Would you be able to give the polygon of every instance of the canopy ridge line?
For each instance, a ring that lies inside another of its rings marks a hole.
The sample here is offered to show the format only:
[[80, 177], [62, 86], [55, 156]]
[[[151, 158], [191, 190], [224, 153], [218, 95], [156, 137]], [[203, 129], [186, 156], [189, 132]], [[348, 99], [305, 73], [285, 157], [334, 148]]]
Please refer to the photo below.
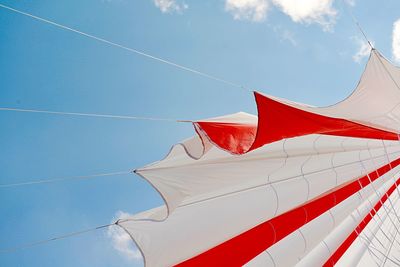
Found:
[[211, 74], [194, 69], [174, 62], [163, 58], [152, 55], [148, 53], [113, 42], [108, 40], [79, 30], [38, 16], [10, 7], [0, 3], [0, 7], [19, 14], [26, 16], [45, 23], [52, 25], [65, 30], [76, 33], [103, 43], [128, 51], [147, 58], [169, 65], [178, 69], [192, 73], [213, 80], [232, 86], [238, 88], [247, 92], [251, 92], [253, 91], [244, 86], [234, 82], [215, 76]]
[[[386, 258], [397, 266], [400, 266], [400, 262], [397, 258], [393, 257], [394, 258], [388, 257], [381, 251], [381, 250], [376, 247], [375, 246], [375, 245], [369, 243], [373, 243], [369, 241], [369, 239], [364, 236], [360, 235], [360, 240], [366, 245], [368, 250], [372, 249], [377, 252], [382, 256], [385, 258]], [[373, 253], [377, 259], [381, 259], [374, 253]]]
[[[373, 237], [373, 239], [369, 238], [365, 232], [364, 231], [366, 228], [365, 229], [360, 232], [361, 231], [356, 230], [357, 235], [358, 233], [358, 238], [365, 243], [367, 249], [371, 256], [372, 256], [372, 253], [377, 259], [381, 259], [371, 250], [371, 247], [375, 247], [374, 242], [372, 242], [376, 240], [376, 241], [383, 246], [384, 246], [381, 240], [376, 236]], [[377, 231], [382, 231], [380, 232], [385, 233], [383, 229], [382, 230], [382, 225], [384, 222], [385, 221], [381, 220], [382, 223], [380, 223]], [[373, 256], [372, 258], [376, 264], [376, 266], [380, 266], [376, 259], [375, 260]], [[371, 231], [370, 229], [370, 233], [373, 233], [372, 229]], [[383, 255], [382, 251], [379, 250], [381, 253]]]
[[361, 26], [359, 22], [352, 11], [351, 10], [346, 3], [345, 4], [344, 0], [341, 1], [344, 8], [348, 13], [352, 19], [353, 23], [355, 24], [357, 29], [359, 30], [361, 34], [372, 50], [374, 50], [375, 49], [372, 43], [367, 36], [365, 32]]
[[[383, 201], [379, 198], [382, 196], [378, 191], [380, 190], [376, 188], [372, 182], [371, 185], [372, 187], [379, 199], [379, 202], [382, 203], [383, 210], [385, 211], [388, 216], [389, 220], [394, 226], [397, 232], [399, 231], [397, 228], [396, 224], [393, 220], [389, 215], [389, 212], [386, 206], [384, 205], [385, 203], [387, 201], [391, 207], [391, 208], [395, 214], [396, 212], [396, 218], [399, 223], [400, 221], [399, 216], [398, 216], [395, 208], [390, 198], [390, 195], [386, 192], [382, 195], [386, 195], [387, 196], [387, 200], [384, 202], [381, 202]], [[369, 158], [373, 163], [373, 164], [376, 169], [379, 167], [373, 159], [372, 152], [371, 154], [370, 148], [368, 148], [368, 152], [370, 156]], [[392, 165], [388, 163], [391, 171], [392, 170], [394, 169], [390, 166]], [[366, 169], [362, 162], [361, 163], [365, 171]], [[368, 179], [371, 180], [370, 176], [368, 174]], [[394, 183], [396, 186], [397, 189], [396, 180]], [[384, 155], [388, 158], [389, 158], [387, 154]], [[378, 176], [379, 174], [375, 171], [377, 174]]]
[[184, 123], [185, 122], [193, 122], [190, 120], [181, 120], [165, 118], [149, 117], [134, 116], [124, 115], [114, 115], [106, 114], [88, 113], [70, 112], [54, 111], [48, 110], [26, 109], [18, 108], [0, 107], [0, 111], [10, 111], [19, 112], [36, 113], [40, 113], [56, 115], [61, 115], [80, 116], [89, 117], [108, 118], [119, 119], [138, 120], [155, 121], [178, 122]]
[[37, 246], [45, 244], [54, 241], [64, 239], [71, 237], [80, 235], [102, 229], [115, 225], [117, 225], [118, 221], [113, 223], [102, 225], [87, 229], [68, 233], [51, 238], [33, 242], [21, 244], [13, 247], [4, 248], [0, 248], [0, 253], [3, 254], [7, 253], [11, 253], [28, 248]]
[[[397, 230], [394, 234], [393, 239], [390, 243], [390, 246], [388, 248], [386, 253], [385, 254], [385, 258], [382, 264], [382, 266], [385, 266], [388, 256], [389, 258], [390, 252], [391, 250], [396, 240], [396, 239], [398, 232]], [[394, 228], [396, 231], [398, 227], [398, 225], [395, 225]], [[397, 213], [395, 216], [397, 217]], [[390, 216], [390, 214], [387, 215]]]
[[[383, 211], [388, 215], [389, 220], [394, 226], [397, 232], [398, 232], [398, 230], [396, 224], [393, 220], [389, 215], [389, 211], [393, 210], [394, 213], [396, 213], [396, 218], [398, 222], [400, 222], [399, 217], [394, 206], [396, 204], [393, 204], [390, 198], [391, 194], [390, 196], [387, 192], [384, 192], [383, 195], [379, 192], [379, 188], [377, 189], [374, 184], [370, 177], [371, 176], [367, 174], [368, 180], [372, 183], [370, 183], [375, 195], [378, 197], [378, 203], [382, 204]], [[369, 156], [368, 160], [372, 160], [376, 173], [376, 169], [380, 167], [376, 165], [376, 164], [371, 153], [370, 148], [368, 148]], [[362, 168], [367, 173], [368, 173], [366, 168], [359, 154], [360, 163]], [[384, 194], [388, 198], [384, 201], [383, 202], [381, 198]], [[372, 218], [376, 215], [380, 219], [381, 219], [377, 212], [376, 213], [376, 214], [372, 215], [370, 210], [369, 214], [371, 214]], [[388, 209], [385, 204], [388, 202], [391, 207]], [[393, 170], [389, 160], [388, 164], [389, 164], [390, 170]], [[397, 189], [397, 183], [395, 179], [394, 184]], [[388, 160], [389, 156], [386, 152], [386, 156]], [[361, 188], [366, 188], [361, 184], [360, 182]], [[385, 146], [383, 150], [386, 150]], [[379, 175], [378, 172], [377, 175]]]
[[64, 177], [63, 177], [48, 179], [33, 180], [20, 182], [4, 184], [0, 184], [0, 188], [6, 188], [23, 186], [50, 183], [65, 181], [91, 179], [101, 177], [107, 177], [120, 175], [129, 174], [133, 172], [131, 170], [127, 171], [124, 171], [105, 173], [96, 174], [80, 176]]

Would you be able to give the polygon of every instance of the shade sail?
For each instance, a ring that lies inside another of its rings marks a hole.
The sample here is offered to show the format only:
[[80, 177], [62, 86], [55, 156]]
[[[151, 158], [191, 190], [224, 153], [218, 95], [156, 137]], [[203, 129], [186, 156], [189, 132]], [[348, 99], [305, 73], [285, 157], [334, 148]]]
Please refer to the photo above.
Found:
[[[258, 116], [241, 112], [225, 116], [193, 122], [197, 135], [174, 146], [165, 158], [135, 171], [139, 175], [148, 181], [161, 195], [165, 201], [165, 206], [144, 212], [118, 222], [132, 237], [144, 255], [146, 266], [291, 266], [297, 264], [301, 266], [316, 266], [375, 260], [378, 256], [364, 256], [376, 246], [375, 236], [368, 236], [365, 231], [374, 232], [388, 231], [400, 223], [390, 212], [397, 212], [399, 192], [397, 188], [400, 176], [400, 144], [398, 139], [400, 112], [400, 91], [396, 84], [400, 79], [400, 71], [380, 55], [377, 51], [373, 50], [357, 88], [348, 98], [333, 106], [322, 108], [313, 107], [261, 94], [255, 93]], [[357, 251], [357, 257], [347, 254], [351, 250]]]
[[400, 113], [400, 96], [399, 92], [400, 76], [400, 70], [391, 64], [374, 49], [356, 90], [346, 99], [329, 107], [320, 108], [292, 102], [255, 92], [258, 114], [258, 123], [250, 123], [245, 121], [233, 122], [208, 120], [196, 122], [196, 126], [207, 136], [210, 141], [221, 148], [236, 154], [241, 154], [258, 148], [262, 146], [282, 139], [311, 134], [319, 134], [379, 139], [398, 140]]

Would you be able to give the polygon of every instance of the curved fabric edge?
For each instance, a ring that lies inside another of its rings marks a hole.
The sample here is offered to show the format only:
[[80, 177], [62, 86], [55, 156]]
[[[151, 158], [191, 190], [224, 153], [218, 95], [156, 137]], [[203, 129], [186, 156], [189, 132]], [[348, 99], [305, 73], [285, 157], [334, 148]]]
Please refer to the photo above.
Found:
[[[206, 193], [203, 191], [200, 193], [187, 193], [185, 188], [172, 188], [169, 179], [161, 179], [164, 177], [159, 177], [159, 172], [154, 178], [152, 173], [166, 170], [168, 171], [176, 168], [189, 166], [203, 160], [207, 160], [207, 156], [203, 157], [195, 157], [190, 154], [195, 150], [199, 151], [203, 151], [203, 145], [198, 135], [181, 142], [173, 146], [164, 158], [140, 168], [134, 170], [133, 172], [143, 179], [158, 192], [166, 207], [166, 214], [158, 218], [159, 221], [163, 221], [185, 200], [189, 197], [194, 197]], [[273, 161], [279, 159], [285, 163], [289, 157], [295, 158], [304, 156], [303, 151], [302, 153], [294, 152], [290, 152], [290, 148], [297, 143], [295, 139], [284, 139], [287, 140], [295, 140], [295, 142], [288, 145], [289, 141], [275, 142], [269, 146], [267, 146], [243, 156], [253, 156], [261, 153], [270, 156]], [[304, 145], [311, 147], [307, 152], [310, 157], [326, 153], [316, 149], [316, 140], [321, 140], [320, 137], [310, 138], [315, 135], [307, 135], [309, 136], [298, 137], [302, 139], [306, 138]], [[239, 162], [241, 157], [239, 157], [229, 154], [225, 151], [211, 145], [211, 154], [215, 156], [213, 153], [218, 152], [218, 158], [228, 156], [232, 159], [232, 162]], [[341, 142], [337, 141], [338, 151], [329, 150], [329, 153], [333, 153], [346, 151], [350, 153], [354, 149], [362, 149], [357, 145], [353, 148], [349, 147], [343, 148], [343, 142], [348, 137], [341, 137], [344, 138]], [[283, 165], [277, 163], [277, 168], [271, 174], [282, 169]], [[175, 161], [175, 155], [181, 160], [185, 159], [184, 163]], [[376, 146], [370, 146], [368, 141], [367, 145], [364, 149], [372, 149]], [[298, 177], [302, 175], [308, 175], [299, 170], [299, 174], [293, 177]], [[327, 134], [326, 138], [336, 138]], [[238, 185], [236, 184], [228, 185], [235, 188]], [[211, 190], [219, 190], [223, 187], [218, 187]], [[279, 151], [280, 155], [274, 155]], [[329, 164], [333, 164], [331, 159]], [[192, 140], [198, 140], [195, 142]], [[362, 139], [357, 139], [361, 141]]]
[[[203, 133], [199, 136], [206, 142], [210, 142], [220, 148], [233, 154], [243, 154], [279, 140], [311, 134], [320, 134], [350, 137], [391, 140], [398, 140], [400, 129], [398, 125], [400, 118], [400, 96], [396, 80], [400, 81], [400, 69], [393, 65], [377, 51], [373, 49], [363, 73], [355, 89], [344, 99], [332, 105], [324, 107], [314, 107], [299, 103], [264, 95], [258, 92], [254, 92], [258, 115], [258, 122], [254, 124], [226, 121], [201, 120], [193, 123], [196, 131]], [[377, 101], [382, 103], [376, 105]], [[388, 126], [387, 121], [391, 121]]]
[[150, 167], [157, 164], [157, 163], [161, 162], [169, 157], [177, 147], [182, 147], [187, 157], [196, 160], [200, 159], [210, 148], [210, 145], [205, 142], [199, 133], [198, 134], [199, 138], [193, 137], [185, 140], [172, 146], [166, 155], [160, 160], [147, 165], [141, 168], [133, 170], [133, 172], [148, 183], [159, 195], [162, 199], [166, 207], [166, 211], [165, 215], [161, 215], [155, 220], [162, 221], [167, 219], [171, 211], [175, 209], [175, 205], [166, 199], [168, 198], [163, 191], [149, 179], [144, 175], [139, 172], [143, 169]]
[[393, 132], [376, 128], [346, 119], [326, 116], [298, 108], [264, 95], [258, 92], [254, 92], [258, 113], [258, 125], [223, 122], [198, 121], [193, 123], [196, 130], [199, 134], [200, 138], [205, 142], [204, 135], [210, 140], [207, 140], [220, 148], [233, 154], [243, 154], [279, 140], [312, 134], [320, 134], [359, 138], [363, 138], [389, 140], [398, 140], [398, 134]]
[[248, 151], [256, 149], [262, 146], [282, 139], [289, 138], [311, 134], [319, 134], [340, 136], [347, 137], [375, 139], [390, 140], [398, 140], [398, 134], [369, 126], [343, 118], [338, 118], [326, 116], [300, 109], [270, 98], [259, 93], [255, 92], [255, 97], [257, 104], [258, 114], [259, 118], [256, 138]]
[[142, 257], [143, 261], [143, 265], [146, 266], [147, 266], [146, 259], [146, 255], [143, 250], [139, 243], [136, 240], [124, 226], [118, 223], [120, 221], [118, 221], [114, 224], [119, 227], [128, 235], [135, 245], [139, 251]]
[[[337, 137], [327, 136], [324, 137], [320, 136], [313, 136], [312, 140], [315, 140], [313, 141], [310, 140], [302, 142], [301, 143], [310, 148], [311, 152], [312, 150], [315, 155], [320, 155], [321, 151], [318, 149], [318, 145], [315, 141], [318, 140], [335, 138]], [[340, 138], [340, 143], [339, 140], [333, 144], [330, 142], [328, 143], [332, 145], [336, 144], [338, 148], [341, 148], [337, 151], [348, 152], [353, 151], [354, 148], [360, 149], [359, 144], [357, 142], [353, 144], [354, 143], [350, 142], [353, 145], [349, 146], [346, 146], [347, 142], [343, 142], [348, 139], [346, 138]], [[243, 155], [243, 157], [237, 157], [230, 155], [230, 158], [234, 159], [237, 161], [242, 162], [241, 158], [245, 158], [254, 154], [255, 153], [261, 153], [264, 155], [268, 155], [272, 157], [273, 159], [277, 155], [269, 153], [264, 149], [268, 149], [269, 150], [273, 148], [271, 146], [267, 146], [259, 150], [255, 151], [250, 154], [246, 155]], [[381, 143], [380, 139], [379, 141], [373, 141], [374, 144], [379, 143], [379, 151], [383, 150], [382, 151], [382, 153], [376, 154], [374, 151], [371, 156], [369, 152], [370, 156], [364, 155], [367, 157], [372, 157], [373, 154], [374, 155], [379, 155], [380, 157], [384, 157], [383, 151], [385, 146], [385, 144], [380, 144]], [[154, 166], [151, 164], [147, 166], [152, 166], [157, 170], [161, 170], [160, 169], [164, 171], [165, 168], [170, 169], [171, 169], [171, 165], [172, 164], [169, 163], [165, 164], [161, 164], [161, 168], [157, 168], [160, 166]], [[213, 148], [213, 149], [210, 153], [205, 156], [208, 157], [214, 154], [211, 152], [218, 152], [219, 157], [223, 152], [223, 155], [229, 155], [222, 151], [217, 148]], [[181, 144], [174, 147], [180, 150], [180, 152], [187, 156], [186, 153], [187, 151], [183, 148]], [[370, 142], [367, 142], [364, 139], [363, 143], [363, 145], [365, 141], [366, 143], [366, 147], [364, 147], [365, 150], [370, 151], [369, 149], [374, 147], [376, 146], [370, 146]], [[299, 153], [298, 148], [297, 146], [294, 146], [296, 152], [292, 155], [291, 153], [289, 154], [293, 156], [298, 155], [303, 155], [303, 153], [297, 154], [295, 153]], [[289, 148], [284, 146], [282, 147], [283, 151], [282, 154], [286, 153], [286, 156], [289, 156], [288, 151], [285, 149]], [[188, 157], [188, 160], [193, 163], [197, 162], [198, 161]], [[306, 138], [307, 139], [311, 138], [312, 136], [306, 136], [304, 137], [299, 137], [302, 139]], [[359, 159], [357, 161], [364, 159], [364, 156], [359, 155]], [[346, 149], [350, 148], [348, 147], [354, 147], [350, 151]], [[154, 220], [153, 217], [151, 221], [155, 222], [156, 221], [161, 221], [159, 220]], [[306, 167], [305, 171], [306, 171], [303, 175], [308, 173]], [[331, 162], [333, 164], [332, 168], [337, 165]], [[179, 162], [178, 166], [181, 166], [179, 165], [183, 162]], [[205, 159], [204, 158], [199, 160], [201, 161]], [[170, 153], [173, 153], [173, 151], [170, 151]], [[183, 159], [180, 157], [179, 155], [179, 159]], [[332, 157], [328, 157], [332, 159], [334, 158]], [[194, 138], [198, 138], [197, 136]], [[324, 142], [322, 143], [326, 143], [328, 142]], [[165, 216], [165, 212], [164, 214], [164, 218]], [[145, 171], [144, 174], [146, 175]], [[291, 147], [290, 144], [289, 147]], [[309, 155], [308, 152], [307, 155]], [[284, 157], [283, 160], [285, 160]], [[148, 258], [151, 259], [151, 257]], [[165, 222], [168, 220], [164, 221]], [[155, 240], [157, 239], [152, 239]]]

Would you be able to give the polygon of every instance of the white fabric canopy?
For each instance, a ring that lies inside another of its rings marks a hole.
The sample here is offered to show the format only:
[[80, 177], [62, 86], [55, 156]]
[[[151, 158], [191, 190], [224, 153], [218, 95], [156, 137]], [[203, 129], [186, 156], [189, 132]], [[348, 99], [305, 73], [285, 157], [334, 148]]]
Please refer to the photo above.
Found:
[[[134, 239], [143, 254], [146, 266], [196, 266], [196, 262], [207, 262], [210, 267], [226, 261], [228, 266], [241, 266], [244, 262], [248, 266], [320, 266], [332, 259], [341, 266], [364, 264], [389, 258], [387, 265], [394, 262], [392, 252], [378, 242], [385, 239], [388, 244], [398, 236], [394, 229], [400, 224], [399, 218], [394, 215], [399, 208], [398, 199], [397, 180], [400, 176], [400, 144], [398, 140], [347, 136], [340, 136], [318, 132], [280, 139], [239, 155], [220, 147], [201, 124], [194, 123], [198, 135], [174, 146], [165, 159], [136, 170], [137, 174], [147, 180], [162, 196], [167, 205], [132, 216], [117, 223]], [[397, 85], [400, 80], [400, 70], [388, 62], [374, 49], [361, 79], [353, 94], [338, 104], [322, 109], [271, 97], [269, 98], [299, 110], [332, 118], [337, 118], [397, 134], [400, 130], [400, 90]], [[257, 126], [257, 117], [241, 112], [231, 115], [204, 120], [202, 122], [236, 127], [242, 132]], [[346, 249], [344, 254], [337, 250], [344, 247], [347, 239], [371, 213], [371, 209], [380, 203], [384, 204]], [[275, 233], [275, 237], [264, 236], [269, 243], [262, 249], [251, 242], [251, 234], [267, 227]], [[297, 222], [293, 212], [305, 210], [305, 222]], [[232, 253], [221, 259], [217, 252], [227, 248]], [[287, 229], [280, 229], [277, 224], [289, 218]], [[327, 196], [335, 197], [334, 202], [323, 202]], [[389, 239], [381, 237], [379, 233], [387, 234]], [[242, 250], [237, 248], [237, 244], [243, 244]], [[242, 141], [230, 136], [234, 142]]]

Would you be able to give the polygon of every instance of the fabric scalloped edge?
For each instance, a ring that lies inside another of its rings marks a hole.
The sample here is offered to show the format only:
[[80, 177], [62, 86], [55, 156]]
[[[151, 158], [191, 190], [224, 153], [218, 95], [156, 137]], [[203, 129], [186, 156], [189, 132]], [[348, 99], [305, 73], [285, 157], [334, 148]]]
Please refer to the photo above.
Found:
[[[266, 145], [280, 140], [312, 134], [317, 134], [361, 138], [389, 140], [400, 140], [397, 132], [385, 129], [365, 121], [329, 116], [324, 112], [325, 108], [316, 108], [267, 96], [260, 93], [254, 92], [258, 112], [258, 116], [251, 115], [246, 113], [238, 113], [222, 117], [197, 121], [192, 123], [197, 134], [197, 138], [188, 139], [172, 147], [164, 159], [168, 158], [175, 148], [182, 147], [188, 157], [194, 160], [198, 160], [206, 154], [213, 146], [235, 155], [241, 155]], [[167, 219], [172, 210], [161, 190], [141, 173], [142, 168], [134, 171], [149, 183], [160, 195], [166, 204], [154, 213], [154, 222], [161, 222]], [[131, 236], [143, 256], [146, 263], [145, 253], [132, 236]], [[337, 104], [344, 102], [352, 97], [357, 88], [349, 97]], [[243, 119], [233, 119], [236, 115]], [[363, 106], [357, 108], [369, 108]], [[144, 167], [150, 167], [154, 163]], [[249, 118], [244, 120], [243, 116]], [[126, 231], [123, 226], [118, 225]]]
[[207, 121], [208, 120], [194, 122], [195, 129], [204, 143], [209, 142], [220, 148], [233, 154], [241, 155], [273, 142], [289, 138], [312, 134], [319, 134], [361, 138], [379, 139], [388, 140], [398, 140], [398, 134], [396, 133], [363, 124], [346, 119], [331, 117], [308, 111], [300, 108], [300, 103], [296, 106], [291, 105], [264, 95], [258, 92], [254, 92], [258, 113], [258, 123], [256, 124]]

